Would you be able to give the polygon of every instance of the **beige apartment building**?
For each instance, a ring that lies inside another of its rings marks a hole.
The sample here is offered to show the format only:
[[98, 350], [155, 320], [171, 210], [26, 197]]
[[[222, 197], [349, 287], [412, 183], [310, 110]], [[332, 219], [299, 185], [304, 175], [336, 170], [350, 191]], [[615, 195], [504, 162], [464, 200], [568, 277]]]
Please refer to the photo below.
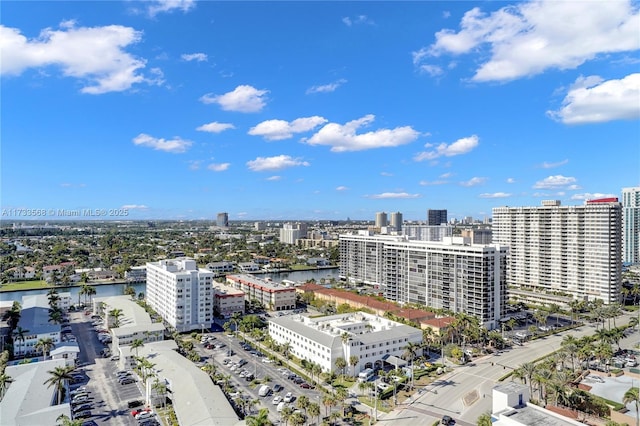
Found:
[[214, 312], [226, 318], [230, 317], [237, 312], [241, 314], [245, 314], [245, 296], [244, 292], [232, 286], [214, 283]]
[[294, 309], [296, 305], [296, 289], [292, 287], [258, 278], [251, 275], [227, 275], [226, 279], [227, 283], [242, 291], [247, 302], [250, 302], [255, 299], [259, 302], [267, 309], [275, 311]]

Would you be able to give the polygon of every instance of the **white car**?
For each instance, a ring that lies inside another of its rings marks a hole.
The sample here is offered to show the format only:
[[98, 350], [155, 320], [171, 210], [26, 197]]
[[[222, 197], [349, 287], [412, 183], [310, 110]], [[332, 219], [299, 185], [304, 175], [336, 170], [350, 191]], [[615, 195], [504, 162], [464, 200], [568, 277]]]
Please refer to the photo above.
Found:
[[282, 402], [282, 397], [279, 395], [278, 395], [273, 398], [272, 403], [273, 405], [277, 405], [281, 403], [279, 402]]
[[152, 411], [142, 411], [142, 412], [136, 415], [135, 418], [137, 420], [142, 420], [151, 418], [155, 416], [155, 413]]
[[288, 403], [292, 401], [293, 397], [292, 392], [288, 392], [285, 396], [284, 398], [284, 402]]

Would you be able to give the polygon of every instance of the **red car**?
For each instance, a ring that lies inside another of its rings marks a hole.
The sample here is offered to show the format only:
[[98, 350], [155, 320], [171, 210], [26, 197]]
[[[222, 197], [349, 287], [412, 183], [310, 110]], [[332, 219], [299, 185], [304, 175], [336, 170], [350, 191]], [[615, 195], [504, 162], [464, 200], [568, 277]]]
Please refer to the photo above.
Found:
[[304, 382], [300, 384], [300, 387], [306, 389], [314, 389], [314, 386], [313, 386], [308, 383]]
[[137, 409], [132, 411], [131, 414], [134, 418], [135, 417], [143, 412], [149, 412], [153, 411], [149, 408], [145, 408], [141, 409]]

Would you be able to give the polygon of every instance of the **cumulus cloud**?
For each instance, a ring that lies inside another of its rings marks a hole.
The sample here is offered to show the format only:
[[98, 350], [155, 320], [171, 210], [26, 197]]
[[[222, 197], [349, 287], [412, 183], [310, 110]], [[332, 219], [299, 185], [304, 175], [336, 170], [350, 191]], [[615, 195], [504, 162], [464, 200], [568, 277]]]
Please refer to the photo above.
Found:
[[473, 81], [505, 81], [539, 74], [549, 69], [573, 69], [599, 55], [637, 50], [640, 46], [638, 31], [640, 24], [640, 15], [632, 1], [584, 2], [544, 0], [535, 0], [506, 6], [489, 14], [476, 7], [466, 12], [460, 23], [460, 30], [444, 29], [435, 34], [436, 42], [414, 53], [414, 58], [420, 64], [424, 61], [434, 61], [437, 57], [447, 54], [458, 55], [470, 53], [478, 53], [489, 58], [480, 65], [473, 77]]
[[546, 162], [546, 161], [541, 164], [540, 167], [546, 169], [555, 168], [566, 164], [570, 161], [567, 159], [557, 162]]
[[573, 177], [566, 177], [562, 175], [552, 175], [554, 176], [549, 176], [535, 183], [533, 187], [535, 189], [554, 189], [566, 187], [576, 183], [576, 179]]
[[640, 118], [640, 73], [634, 73], [623, 78], [605, 81], [598, 76], [582, 77], [578, 78], [568, 92], [562, 103], [562, 107], [556, 111], [547, 111], [548, 116], [558, 121], [568, 124], [598, 123], [619, 120], [636, 120]]
[[508, 178], [507, 177], [506, 182], [510, 184], [516, 183], [516, 180], [513, 178]]
[[[478, 136], [472, 134], [472, 136], [460, 139], [450, 144], [442, 143], [438, 145], [435, 149], [418, 153], [414, 156], [414, 160], [417, 161], [432, 160], [442, 156], [448, 157], [466, 154], [478, 146], [479, 142]], [[431, 148], [431, 143], [425, 146]]]
[[483, 193], [478, 196], [481, 198], [487, 198], [491, 199], [496, 198], [507, 198], [511, 196], [513, 194], [501, 192], [497, 192], [495, 193]]
[[267, 140], [279, 140], [291, 138], [295, 132], [296, 133], [307, 132], [327, 122], [328, 120], [319, 116], [314, 116], [310, 117], [305, 117], [296, 119], [290, 122], [282, 120], [270, 120], [264, 121], [253, 127], [249, 130], [248, 134], [256, 136], [262, 136]]
[[205, 132], [214, 133], [220, 133], [226, 130], [235, 128], [234, 124], [228, 123], [220, 123], [215, 121], [210, 123], [204, 124], [196, 128], [196, 130]]
[[207, 166], [207, 169], [216, 172], [226, 171], [230, 167], [230, 163], [214, 163]]
[[249, 169], [253, 171], [268, 171], [279, 170], [291, 167], [302, 166], [310, 166], [310, 163], [287, 155], [278, 155], [280, 156], [266, 157], [258, 157], [254, 160], [249, 161], [246, 163]]
[[181, 58], [186, 61], [192, 61], [203, 62], [208, 60], [208, 56], [206, 54], [202, 53], [194, 53], [192, 54], [183, 54], [182, 53]]
[[597, 199], [602, 198], [608, 198], [617, 197], [619, 196], [615, 194], [595, 193], [584, 193], [582, 194], [575, 194], [570, 198], [573, 200], [580, 200], [585, 201]]
[[0, 60], [2, 64], [1, 71], [2, 75], [20, 75], [25, 69], [58, 66], [64, 76], [80, 79], [85, 83], [81, 93], [96, 94], [124, 91], [131, 88], [134, 84], [143, 82], [154, 83], [154, 79], [148, 80], [141, 72], [147, 62], [126, 52], [125, 48], [140, 41], [143, 33], [126, 26], [114, 25], [99, 27], [76, 27], [72, 20], [61, 23], [61, 28], [57, 30], [49, 28], [42, 30], [36, 39], [28, 39], [20, 33], [19, 29], [0, 26]]
[[233, 91], [220, 95], [206, 94], [201, 97], [200, 101], [206, 104], [216, 103], [224, 110], [228, 111], [243, 112], [247, 113], [256, 112], [260, 112], [266, 104], [266, 96], [269, 90], [260, 90], [248, 85], [241, 85], [236, 87]]
[[336, 186], [336, 191], [345, 191], [349, 189], [348, 187], [344, 186], [338, 186], [337, 188]]
[[307, 89], [306, 94], [320, 93], [324, 93], [333, 92], [343, 84], [344, 84], [348, 81], [345, 79], [340, 79], [336, 81], [328, 84], [323, 85], [313, 86], [311, 88]]
[[132, 139], [135, 145], [147, 147], [157, 150], [173, 153], [184, 153], [192, 146], [192, 141], [184, 140], [178, 137], [174, 137], [174, 139], [168, 140], [153, 137], [143, 133]]
[[121, 209], [134, 210], [145, 210], [149, 208], [145, 205], [141, 204], [129, 204], [121, 206]]
[[369, 18], [365, 15], [358, 15], [358, 16], [351, 18], [353, 17], [344, 17], [343, 16], [342, 21], [345, 25], [350, 26], [361, 24], [366, 24], [373, 25], [374, 21]]
[[306, 142], [310, 145], [324, 145], [331, 146], [331, 151], [335, 152], [358, 151], [386, 147], [393, 147], [411, 143], [419, 136], [419, 132], [409, 126], [399, 127], [392, 129], [382, 129], [360, 134], [355, 133], [360, 127], [370, 125], [375, 119], [375, 115], [369, 114], [359, 119], [348, 122], [343, 125], [335, 123], [329, 123], [324, 126], [310, 138]]
[[487, 181], [487, 177], [474, 177], [470, 179], [469, 180], [460, 182], [460, 186], [470, 187], [479, 185], [483, 184]]
[[366, 196], [366, 198], [377, 199], [410, 199], [421, 198], [420, 194], [411, 194], [404, 192], [384, 192], [386, 193], [375, 194]]
[[185, 13], [195, 7], [195, 0], [156, 0], [148, 2], [147, 11], [149, 16], [153, 17], [160, 13], [169, 13], [175, 10], [181, 11]]

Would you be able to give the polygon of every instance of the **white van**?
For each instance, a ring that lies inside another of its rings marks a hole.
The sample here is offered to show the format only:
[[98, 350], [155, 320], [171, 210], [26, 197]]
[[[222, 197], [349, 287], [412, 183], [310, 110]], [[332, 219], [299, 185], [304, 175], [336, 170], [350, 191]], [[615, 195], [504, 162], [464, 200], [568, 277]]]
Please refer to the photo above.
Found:
[[263, 385], [259, 390], [259, 396], [262, 397], [268, 396], [271, 391], [270, 387], [267, 385]]
[[278, 413], [282, 412], [282, 411], [286, 405], [286, 404], [288, 404], [283, 401], [281, 402], [277, 405], [277, 411]]

